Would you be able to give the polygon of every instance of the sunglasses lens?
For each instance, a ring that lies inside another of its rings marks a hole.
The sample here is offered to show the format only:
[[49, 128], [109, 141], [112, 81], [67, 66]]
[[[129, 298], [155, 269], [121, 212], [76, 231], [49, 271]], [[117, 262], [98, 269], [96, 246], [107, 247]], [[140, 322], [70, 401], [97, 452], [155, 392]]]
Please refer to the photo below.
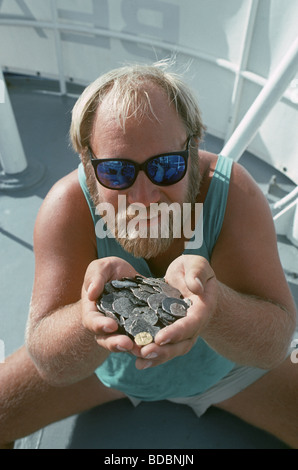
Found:
[[169, 155], [157, 157], [149, 161], [147, 167], [147, 172], [149, 177], [153, 183], [160, 185], [169, 185], [174, 184], [182, 179], [185, 174], [186, 170], [186, 161], [182, 155]]
[[112, 189], [123, 189], [131, 185], [134, 179], [135, 175], [135, 169], [132, 163], [119, 160], [115, 160], [113, 161], [106, 161], [100, 162], [97, 166], [97, 176], [99, 181], [105, 186]]
[[[161, 155], [150, 159], [144, 164], [142, 169], [144, 169], [149, 179], [156, 185], [165, 186], [175, 184], [183, 178], [186, 172], [187, 166], [187, 159], [184, 154], [178, 154]], [[104, 186], [110, 189], [120, 190], [128, 188], [134, 183], [138, 169], [138, 165], [126, 160], [114, 159], [116, 160], [93, 160], [96, 171], [98, 181]]]

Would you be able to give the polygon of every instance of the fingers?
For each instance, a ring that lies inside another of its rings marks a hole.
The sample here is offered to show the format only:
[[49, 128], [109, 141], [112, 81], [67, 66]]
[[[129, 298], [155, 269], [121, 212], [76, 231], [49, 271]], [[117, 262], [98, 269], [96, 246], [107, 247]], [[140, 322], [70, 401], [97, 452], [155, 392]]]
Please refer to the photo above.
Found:
[[197, 256], [187, 255], [183, 258], [185, 269], [185, 281], [190, 291], [198, 295], [203, 293], [207, 283], [211, 278], [215, 277], [214, 272], [209, 263], [205, 258]]
[[191, 256], [189, 260], [187, 260], [188, 264], [185, 274], [185, 280], [188, 287], [192, 292], [198, 295], [202, 294], [204, 292], [207, 282], [213, 278], [215, 278], [215, 274], [208, 261], [204, 257]]
[[160, 330], [154, 339], [156, 343], [162, 346], [170, 343], [172, 344], [176, 344], [185, 340], [192, 339], [196, 339], [202, 332], [209, 320], [210, 315], [210, 311], [204, 300], [197, 297], [191, 296], [192, 306], [188, 310], [186, 316], [176, 321], [172, 324]]
[[128, 352], [133, 354], [137, 356], [139, 355], [139, 349], [137, 345], [126, 335], [120, 334], [114, 333], [116, 334], [105, 335], [99, 334], [95, 338], [99, 346], [103, 347], [111, 352]]
[[94, 333], [94, 335], [102, 335], [115, 333], [118, 329], [118, 325], [116, 321], [108, 317], [99, 312], [93, 302], [90, 302], [88, 310], [83, 314], [82, 319], [83, 326], [90, 331]]
[[184, 341], [177, 344], [171, 344], [160, 346], [155, 343], [150, 344], [141, 348], [139, 356], [136, 360], [135, 365], [137, 369], [143, 370], [148, 368], [157, 366], [170, 360], [177, 356], [180, 356], [188, 353], [195, 343], [195, 339], [189, 339]]
[[113, 279], [119, 279], [126, 276], [131, 277], [136, 275], [137, 273], [131, 265], [122, 259], [114, 257], [110, 257], [94, 261], [89, 265], [85, 275], [81, 296], [82, 300], [82, 321], [85, 327], [96, 334], [112, 333], [117, 330], [117, 323], [110, 318], [106, 317], [99, 312], [96, 305], [96, 301], [103, 292], [105, 284]]
[[197, 296], [192, 295], [192, 306], [188, 310], [186, 317], [179, 319], [171, 325], [161, 329], [156, 336], [154, 342], [140, 349], [140, 353], [135, 365], [139, 369], [145, 369], [150, 367], [154, 367], [181, 355], [187, 354], [194, 345], [209, 319], [209, 310], [206, 306], [204, 298], [202, 299]]
[[93, 261], [90, 265], [89, 265], [85, 275], [83, 287], [83, 291], [87, 294], [89, 301], [95, 301], [99, 297], [103, 290], [105, 284], [113, 279], [119, 279], [123, 277], [134, 277], [137, 273], [133, 267], [129, 263], [124, 260], [120, 258], [114, 257], [109, 257]]
[[165, 277], [167, 282], [179, 289], [184, 297], [190, 298], [192, 305], [188, 310], [186, 317], [180, 319], [168, 327], [161, 329], [155, 338], [155, 342], [141, 348], [136, 345], [134, 341], [127, 336], [118, 333], [118, 324], [112, 319], [100, 313], [96, 306], [96, 301], [103, 291], [105, 284], [113, 279], [119, 279], [123, 277], [134, 277], [137, 273], [131, 265], [122, 259], [113, 257], [97, 260], [91, 263], [87, 269], [82, 290], [82, 298], [83, 308], [82, 321], [85, 328], [94, 333], [94, 337], [98, 344], [112, 352], [128, 352], [136, 356], [136, 368], [142, 369], [159, 365], [177, 356], [186, 354], [195, 343], [210, 318], [215, 308], [217, 296], [217, 282], [213, 271], [207, 260], [199, 256], [191, 255], [182, 255], [171, 263]]
[[82, 289], [81, 299], [82, 305], [82, 323], [84, 327], [94, 334], [95, 339], [99, 345], [112, 352], [120, 352], [129, 351], [138, 354], [137, 346], [133, 342], [128, 336], [117, 333], [118, 329], [118, 325], [116, 321], [106, 316], [99, 312], [96, 305], [96, 301], [103, 291], [105, 284], [113, 279], [119, 279], [123, 277], [134, 277], [137, 273], [131, 265], [122, 259], [114, 257], [110, 257], [93, 261], [88, 267], [86, 272]]
[[137, 345], [127, 336], [118, 332], [118, 324], [113, 319], [109, 318], [102, 314], [98, 311], [90, 311], [84, 315], [83, 326], [94, 334], [94, 341], [96, 341], [98, 345], [112, 352], [131, 352], [138, 355], [139, 351]]
[[198, 273], [197, 269], [195, 269], [191, 271], [187, 271], [185, 274], [185, 282], [188, 289], [195, 294], [200, 295], [202, 295], [204, 291], [204, 284], [206, 284], [201, 281], [202, 276]]
[[154, 367], [178, 356], [188, 353], [210, 320], [216, 308], [218, 287], [214, 272], [206, 259], [202, 257], [194, 255], [182, 255], [171, 263], [166, 273], [165, 279], [170, 284], [178, 288], [184, 297], [190, 298], [193, 305], [189, 308], [185, 317], [178, 320], [171, 325], [161, 329], [155, 337], [155, 342], [142, 348], [139, 356], [136, 362], [136, 368], [141, 369], [150, 367]]

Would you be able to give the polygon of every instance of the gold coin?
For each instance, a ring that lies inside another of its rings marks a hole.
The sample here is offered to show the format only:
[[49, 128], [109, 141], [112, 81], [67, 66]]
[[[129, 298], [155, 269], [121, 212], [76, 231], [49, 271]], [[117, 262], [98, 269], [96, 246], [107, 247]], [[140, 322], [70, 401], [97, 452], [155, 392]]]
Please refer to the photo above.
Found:
[[153, 338], [151, 334], [147, 332], [141, 332], [137, 334], [134, 339], [137, 345], [140, 346], [144, 346], [153, 342]]

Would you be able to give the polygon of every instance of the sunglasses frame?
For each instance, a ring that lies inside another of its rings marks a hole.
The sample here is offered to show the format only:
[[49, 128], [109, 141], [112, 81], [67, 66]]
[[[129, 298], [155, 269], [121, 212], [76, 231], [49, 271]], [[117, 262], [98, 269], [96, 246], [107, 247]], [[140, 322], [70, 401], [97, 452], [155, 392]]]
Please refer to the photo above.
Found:
[[[125, 190], [129, 188], [133, 185], [137, 178], [139, 171], [144, 171], [149, 180], [154, 184], [158, 186], [171, 186], [177, 183], [183, 179], [187, 171], [188, 165], [189, 151], [191, 136], [187, 139], [187, 149], [185, 150], [170, 152], [156, 155], [149, 158], [144, 162], [140, 164], [134, 161], [129, 159], [119, 158], [112, 158], [98, 159], [94, 154], [91, 147], [88, 147], [90, 159], [92, 165], [94, 169], [95, 175], [98, 182], [104, 187], [111, 190]], [[160, 183], [152, 181], [147, 171], [147, 167], [150, 162], [155, 159], [161, 157], [174, 156], [179, 155], [184, 159], [185, 163], [185, 168], [183, 173], [181, 177], [176, 181], [172, 183]], [[104, 184], [99, 180], [97, 172], [97, 167], [100, 163], [110, 161], [118, 161], [130, 163], [134, 166], [135, 170], [135, 174], [133, 179], [129, 185], [122, 188], [112, 188]]]

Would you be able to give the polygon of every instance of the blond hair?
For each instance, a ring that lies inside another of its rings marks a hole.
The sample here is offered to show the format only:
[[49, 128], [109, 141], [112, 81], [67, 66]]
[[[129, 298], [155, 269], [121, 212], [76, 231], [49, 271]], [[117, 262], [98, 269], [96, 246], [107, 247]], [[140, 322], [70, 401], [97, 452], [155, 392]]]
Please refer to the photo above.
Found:
[[72, 113], [72, 121], [70, 131], [70, 137], [74, 150], [84, 158], [90, 145], [90, 141], [95, 117], [98, 107], [108, 93], [112, 92], [114, 109], [119, 122], [125, 129], [125, 121], [131, 116], [139, 113], [146, 114], [152, 110], [149, 96], [146, 92], [146, 82], [155, 84], [165, 91], [169, 103], [173, 103], [186, 129], [187, 134], [201, 141], [205, 128], [202, 122], [200, 111], [193, 93], [178, 75], [167, 71], [168, 65], [165, 60], [152, 65], [129, 65], [111, 71], [101, 76], [86, 88], [74, 106]]

